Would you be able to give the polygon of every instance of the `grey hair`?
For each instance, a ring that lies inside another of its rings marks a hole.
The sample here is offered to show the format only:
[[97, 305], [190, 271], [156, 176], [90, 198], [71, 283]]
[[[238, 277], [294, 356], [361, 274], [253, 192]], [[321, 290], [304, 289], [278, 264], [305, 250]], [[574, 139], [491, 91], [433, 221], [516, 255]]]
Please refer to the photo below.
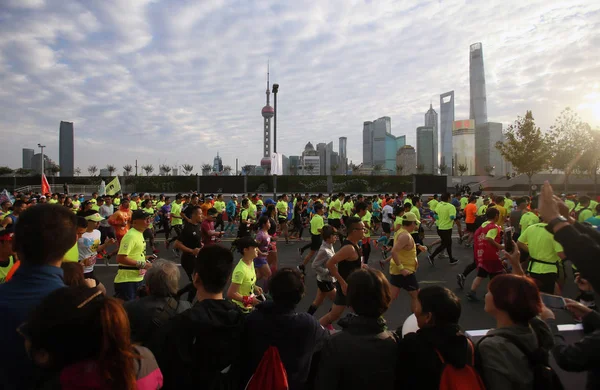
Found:
[[174, 296], [178, 292], [180, 276], [180, 271], [175, 262], [163, 259], [157, 259], [152, 264], [152, 266], [145, 275], [145, 283], [149, 291], [149, 294], [153, 296], [162, 297]]

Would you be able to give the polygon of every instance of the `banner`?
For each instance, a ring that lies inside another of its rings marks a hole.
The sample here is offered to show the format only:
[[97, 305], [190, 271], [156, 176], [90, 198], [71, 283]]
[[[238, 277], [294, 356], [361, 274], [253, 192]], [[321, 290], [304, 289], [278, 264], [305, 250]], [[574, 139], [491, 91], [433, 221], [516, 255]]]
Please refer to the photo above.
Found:
[[4, 203], [5, 201], [9, 201], [12, 203], [14, 203], [14, 198], [5, 188], [0, 194], [0, 204]]
[[105, 189], [106, 191], [106, 195], [114, 195], [119, 192], [121, 191], [121, 187], [120, 182], [118, 178], [118, 176], [116, 176], [113, 180], [109, 182]]
[[98, 192], [99, 196], [103, 196], [105, 195], [105, 191], [106, 187], [104, 179], [103, 181], [102, 179], [99, 187], [99, 191]]
[[41, 194], [45, 195], [50, 193], [51, 195], [51, 189], [48, 181], [45, 174], [42, 174], [41, 190]]

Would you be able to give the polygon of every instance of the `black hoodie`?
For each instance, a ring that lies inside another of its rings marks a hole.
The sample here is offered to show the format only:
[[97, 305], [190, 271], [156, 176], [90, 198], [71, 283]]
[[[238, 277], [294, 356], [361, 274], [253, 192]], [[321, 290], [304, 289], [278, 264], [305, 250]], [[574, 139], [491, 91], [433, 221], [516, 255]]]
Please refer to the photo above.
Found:
[[[459, 325], [450, 325], [443, 327], [433, 327], [420, 329], [415, 333], [406, 334], [398, 344], [398, 354], [396, 384], [396, 389], [419, 389], [428, 390], [439, 389], [440, 380], [442, 371], [442, 364], [436, 352], [436, 348], [445, 359], [446, 363], [458, 368], [464, 367], [472, 356], [468, 349], [468, 342], [466, 337], [460, 330]], [[400, 328], [397, 334], [401, 334]]]
[[236, 389], [238, 385], [240, 370], [242, 336], [244, 323], [244, 316], [237, 305], [225, 300], [204, 300], [197, 303], [190, 309], [174, 317], [160, 329], [159, 333], [153, 342], [148, 346], [154, 354], [164, 377], [164, 390], [200, 388], [209, 390], [214, 389]]

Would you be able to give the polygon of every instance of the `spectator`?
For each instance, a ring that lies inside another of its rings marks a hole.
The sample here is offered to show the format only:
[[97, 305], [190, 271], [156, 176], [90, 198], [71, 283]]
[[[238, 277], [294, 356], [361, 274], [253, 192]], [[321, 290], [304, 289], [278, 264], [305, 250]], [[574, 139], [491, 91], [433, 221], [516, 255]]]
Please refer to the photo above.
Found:
[[38, 205], [23, 212], [15, 226], [13, 241], [13, 247], [20, 260], [20, 266], [10, 281], [0, 285], [0, 312], [4, 318], [0, 322], [0, 344], [2, 348], [0, 352], [0, 381], [4, 389], [31, 389], [32, 371], [33, 367], [23, 348], [22, 340], [15, 330], [24, 321], [31, 310], [49, 293], [64, 286], [62, 269], [60, 268], [62, 259], [66, 252], [76, 244], [77, 217], [71, 211], [59, 205]]
[[397, 359], [397, 343], [395, 334], [386, 330], [386, 323], [382, 316], [387, 310], [391, 301], [390, 285], [384, 275], [378, 270], [366, 268], [354, 271], [348, 278], [347, 299], [348, 304], [357, 315], [350, 315], [337, 323], [344, 329], [330, 338], [323, 348], [316, 381], [316, 390], [388, 389], [394, 388], [396, 363]]
[[[87, 287], [94, 288], [98, 287], [95, 279], [87, 279], [84, 277], [83, 266], [80, 262], [63, 262], [61, 265], [64, 274], [63, 279], [66, 286], [72, 287], [79, 286], [83, 286]], [[105, 288], [102, 285], [102, 288], [97, 288], [105, 294], [106, 292]]]
[[549, 327], [536, 316], [541, 313], [542, 305], [538, 288], [532, 280], [526, 277], [508, 274], [496, 276], [488, 285], [488, 292], [485, 298], [485, 311], [496, 319], [496, 329], [490, 330], [487, 334], [478, 344], [478, 352], [481, 358], [482, 376], [487, 390], [526, 389], [532, 388], [534, 377], [528, 358], [514, 342], [522, 344], [530, 352], [541, 350], [545, 352], [550, 350], [553, 344]]
[[195, 261], [193, 280], [196, 290], [197, 301], [192, 308], [176, 316], [160, 329], [157, 336], [149, 346], [155, 354], [165, 378], [164, 389], [190, 389], [194, 388], [211, 389], [236, 389], [239, 381], [242, 337], [244, 316], [235, 304], [223, 298], [223, 292], [233, 268], [233, 256], [230, 251], [219, 245], [213, 245], [201, 250]]
[[[397, 384], [396, 388], [415, 389], [423, 390], [427, 389], [436, 390], [440, 388], [441, 376], [444, 365], [438, 355], [438, 351], [444, 359], [445, 363], [460, 369], [471, 363], [475, 352], [472, 344], [461, 330], [458, 324], [461, 313], [461, 303], [457, 296], [449, 289], [439, 286], [430, 286], [419, 291], [415, 314], [419, 328], [416, 333], [408, 333], [399, 341], [398, 350], [398, 367], [396, 380]], [[401, 334], [401, 329], [396, 333]]]
[[304, 389], [308, 378], [313, 353], [321, 349], [323, 343], [328, 336], [328, 332], [323, 328], [313, 316], [307, 313], [296, 313], [295, 308], [304, 295], [304, 285], [300, 272], [289, 268], [283, 268], [274, 274], [270, 281], [270, 290], [273, 300], [262, 303], [247, 317], [244, 340], [245, 347], [243, 355], [247, 364], [243, 382], [247, 382], [256, 369], [268, 347], [273, 345], [277, 348], [286, 371], [290, 390]]
[[190, 303], [185, 301], [180, 301], [176, 299], [180, 278], [180, 271], [176, 264], [167, 260], [157, 260], [153, 262], [153, 267], [149, 269], [145, 276], [145, 287], [148, 295], [138, 300], [129, 301], [123, 304], [128, 316], [131, 327], [131, 337], [133, 342], [145, 345], [149, 342], [157, 330], [171, 318], [191, 307]]
[[41, 384], [43, 388], [80, 389], [111, 389], [116, 390], [157, 389], [162, 386], [162, 375], [151, 352], [146, 348], [132, 345], [129, 336], [129, 324], [126, 314], [118, 300], [105, 296], [100, 290], [81, 286], [58, 289], [48, 295], [32, 313], [27, 322], [17, 329], [25, 339], [25, 344], [28, 354], [36, 365], [42, 367], [50, 376]]

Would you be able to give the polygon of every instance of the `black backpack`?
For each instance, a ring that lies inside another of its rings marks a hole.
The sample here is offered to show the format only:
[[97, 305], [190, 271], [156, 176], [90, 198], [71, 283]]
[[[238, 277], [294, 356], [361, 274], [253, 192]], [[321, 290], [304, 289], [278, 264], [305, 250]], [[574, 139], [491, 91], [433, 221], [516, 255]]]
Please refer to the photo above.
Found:
[[549, 363], [549, 352], [539, 347], [531, 352], [518, 338], [504, 334], [498, 334], [496, 335], [485, 336], [479, 340], [478, 345], [486, 338], [498, 336], [507, 340], [518, 348], [528, 359], [534, 378], [532, 390], [565, 390], [560, 379]]

